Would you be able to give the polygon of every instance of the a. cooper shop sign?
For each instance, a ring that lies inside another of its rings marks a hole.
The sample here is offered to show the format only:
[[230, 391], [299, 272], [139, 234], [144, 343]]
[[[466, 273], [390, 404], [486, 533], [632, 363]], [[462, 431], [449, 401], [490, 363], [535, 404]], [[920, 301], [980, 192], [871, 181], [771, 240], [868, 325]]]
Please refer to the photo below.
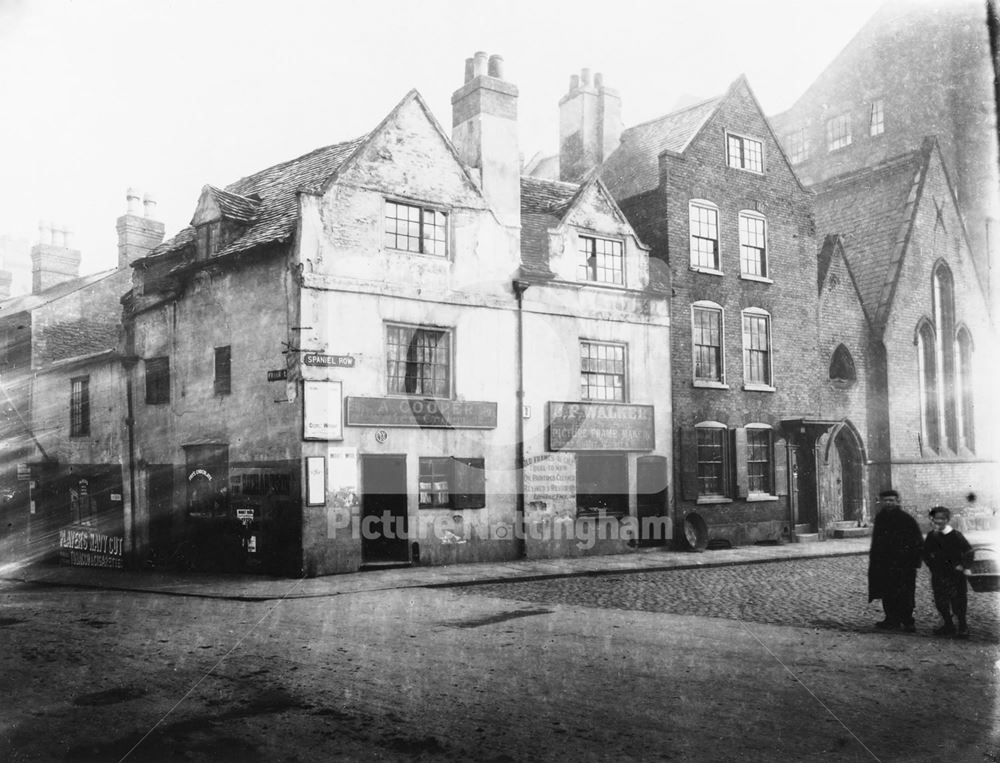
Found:
[[497, 404], [493, 402], [460, 401], [420, 398], [384, 398], [346, 397], [346, 425], [351, 426], [365, 426], [394, 427], [494, 429], [497, 425]]
[[549, 449], [553, 451], [566, 450], [582, 451], [601, 450], [636, 451], [652, 450], [655, 446], [654, 427], [654, 407], [649, 405], [566, 402], [548, 402]]

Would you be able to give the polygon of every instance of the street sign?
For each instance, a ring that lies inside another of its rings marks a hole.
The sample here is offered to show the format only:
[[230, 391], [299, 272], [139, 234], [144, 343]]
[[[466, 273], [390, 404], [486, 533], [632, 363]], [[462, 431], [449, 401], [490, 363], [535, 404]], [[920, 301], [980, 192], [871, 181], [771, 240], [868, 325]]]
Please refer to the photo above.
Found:
[[308, 366], [337, 367], [353, 368], [355, 365], [355, 358], [350, 355], [333, 355], [317, 353], [306, 353], [303, 357], [304, 364]]
[[270, 382], [282, 380], [287, 380], [287, 369], [281, 369], [279, 370], [269, 370], [267, 373], [267, 380]]

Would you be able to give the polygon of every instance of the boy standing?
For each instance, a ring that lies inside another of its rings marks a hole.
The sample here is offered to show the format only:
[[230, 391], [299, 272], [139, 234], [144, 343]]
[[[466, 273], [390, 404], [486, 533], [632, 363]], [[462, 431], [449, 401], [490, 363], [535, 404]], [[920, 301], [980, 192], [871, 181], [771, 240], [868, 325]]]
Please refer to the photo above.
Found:
[[[934, 635], [954, 635], [958, 638], [968, 638], [968, 631], [966, 618], [967, 606], [967, 589], [966, 576], [971, 574], [970, 567], [973, 555], [973, 549], [965, 537], [949, 525], [950, 509], [937, 505], [929, 511], [933, 527], [924, 540], [923, 554], [924, 560], [931, 571], [931, 582], [935, 605], [944, 620], [943, 625], [933, 630]], [[957, 633], [952, 618], [952, 611], [958, 620]]]

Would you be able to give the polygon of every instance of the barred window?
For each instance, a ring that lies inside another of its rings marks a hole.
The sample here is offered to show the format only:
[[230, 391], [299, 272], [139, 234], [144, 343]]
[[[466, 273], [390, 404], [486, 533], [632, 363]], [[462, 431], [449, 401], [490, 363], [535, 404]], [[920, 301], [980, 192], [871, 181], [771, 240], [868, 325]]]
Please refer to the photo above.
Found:
[[447, 235], [447, 215], [441, 211], [392, 201], [386, 201], [385, 224], [385, 246], [389, 248], [425, 254], [443, 255], [447, 253], [446, 247]]
[[168, 357], [149, 358], [145, 362], [145, 398], [146, 404], [154, 405], [159, 404], [165, 404], [170, 402], [170, 366]]
[[845, 113], [834, 117], [827, 121], [826, 127], [827, 147], [829, 152], [852, 144], [851, 123], [851, 117], [849, 113]]
[[601, 283], [624, 284], [624, 269], [623, 246], [621, 241], [582, 236], [580, 236], [578, 267], [577, 276], [578, 280]]
[[724, 382], [723, 348], [722, 339], [723, 315], [722, 308], [713, 304], [692, 306], [692, 320], [694, 379], [697, 381]]
[[88, 436], [90, 431], [89, 377], [71, 378], [70, 437]]
[[748, 310], [743, 313], [743, 335], [745, 380], [747, 384], [771, 385], [771, 378], [770, 347], [769, 326], [770, 317], [766, 312], [758, 310]]
[[690, 237], [690, 263], [692, 267], [699, 267], [720, 271], [719, 252], [718, 211], [715, 207], [693, 202], [689, 206]]
[[737, 135], [727, 134], [727, 153], [729, 166], [759, 173], [763, 172], [763, 145], [761, 141]]
[[450, 375], [451, 359], [450, 334], [449, 330], [390, 324], [387, 328], [387, 367], [388, 393], [443, 398], [449, 398], [451, 394], [451, 379]]
[[766, 222], [763, 217], [744, 212], [740, 212], [739, 217], [739, 226], [741, 261], [741, 273], [761, 277], [767, 277], [766, 234]]
[[580, 341], [581, 367], [581, 400], [603, 400], [625, 402], [625, 345], [585, 341]]

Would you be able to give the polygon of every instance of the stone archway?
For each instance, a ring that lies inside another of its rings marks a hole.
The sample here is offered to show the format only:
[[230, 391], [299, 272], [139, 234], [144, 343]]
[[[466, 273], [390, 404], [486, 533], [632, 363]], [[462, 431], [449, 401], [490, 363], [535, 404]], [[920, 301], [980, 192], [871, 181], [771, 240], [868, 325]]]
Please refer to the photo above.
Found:
[[821, 524], [829, 536], [833, 529], [838, 529], [838, 523], [849, 523], [856, 526], [867, 523], [865, 480], [863, 447], [856, 431], [849, 421], [844, 420], [819, 439], [817, 450], [822, 459], [822, 476], [819, 482], [820, 513]]

